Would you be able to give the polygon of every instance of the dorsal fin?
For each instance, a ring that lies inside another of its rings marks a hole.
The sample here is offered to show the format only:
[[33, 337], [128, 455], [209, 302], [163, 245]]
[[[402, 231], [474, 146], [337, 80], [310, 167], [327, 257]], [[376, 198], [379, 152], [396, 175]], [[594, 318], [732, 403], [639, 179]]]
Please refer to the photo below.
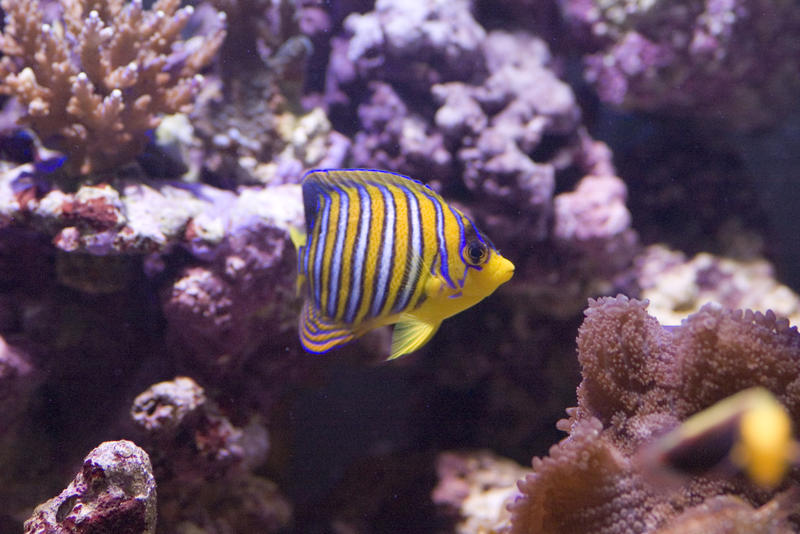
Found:
[[[315, 197], [320, 194], [320, 189], [328, 191], [341, 191], [343, 187], [360, 185], [365, 186], [392, 185], [405, 188], [416, 193], [422, 193], [436, 198], [444, 202], [440, 195], [424, 183], [410, 177], [392, 172], [368, 169], [354, 169], [326, 170], [322, 169], [307, 172], [303, 179], [303, 193], [305, 202], [307, 197]], [[317, 208], [315, 200], [313, 208]], [[308, 203], [305, 207], [308, 213]]]
[[319, 185], [312, 181], [307, 180], [308, 174], [307, 174], [302, 183], [302, 192], [304, 208], [305, 222], [305, 228], [307, 233], [311, 233], [320, 207], [319, 196]]

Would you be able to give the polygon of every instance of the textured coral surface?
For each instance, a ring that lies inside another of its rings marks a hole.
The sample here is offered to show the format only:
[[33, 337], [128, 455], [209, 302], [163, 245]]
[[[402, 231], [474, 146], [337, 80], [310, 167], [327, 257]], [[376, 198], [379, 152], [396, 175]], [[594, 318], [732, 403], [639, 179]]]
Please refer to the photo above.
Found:
[[795, 3], [765, 0], [705, 0], [682, 3], [669, 0], [639, 1], [607, 1], [561, 0], [567, 20], [572, 24], [590, 52], [585, 58], [587, 78], [596, 85], [600, 97], [609, 102], [651, 111], [669, 110], [701, 119], [731, 123], [735, 128], [753, 128], [775, 121], [791, 106], [791, 93], [798, 87], [797, 64], [798, 42], [792, 37], [800, 26], [800, 13]]
[[160, 0], [145, 10], [140, 0], [126, 3], [120, 0], [101, 2], [64, 0], [51, 11], [60, 11], [60, 16], [49, 19], [39, 0], [5, 0], [1, 5], [6, 14], [6, 23], [0, 43], [4, 56], [0, 62], [0, 92], [17, 97], [26, 110], [23, 119], [48, 146], [68, 153], [70, 167], [82, 173], [109, 169], [134, 157], [143, 149], [148, 131], [157, 126], [161, 114], [169, 114], [188, 109], [200, 88], [199, 70], [208, 64], [224, 38], [223, 22], [204, 42], [184, 42], [179, 38], [193, 12], [191, 7], [181, 8], [178, 0]]
[[[788, 517], [800, 507], [796, 493], [765, 492], [743, 477], [700, 474], [678, 484], [657, 483], [648, 466], [636, 460], [640, 448], [684, 419], [743, 389], [758, 385], [771, 390], [788, 411], [796, 427], [800, 419], [798, 389], [800, 370], [800, 333], [785, 320], [768, 313], [732, 311], [708, 304], [668, 331], [647, 313], [647, 303], [620, 296], [591, 301], [578, 336], [578, 354], [583, 378], [578, 390], [578, 404], [558, 426], [570, 434], [543, 458], [533, 458], [533, 472], [519, 483], [519, 495], [512, 505], [511, 532], [646, 532], [703, 532], [712, 525], [721, 532], [792, 532]], [[797, 483], [793, 473], [790, 484]]]
[[[798, 66], [799, 3], [780, 0], [0, 0], [0, 506], [0, 532], [283, 533], [313, 534], [534, 532], [538, 533], [785, 532], [798, 531], [797, 469], [775, 491], [759, 489], [735, 469], [656, 484], [638, 452], [670, 428], [739, 390], [759, 384], [771, 390], [797, 423], [800, 413], [797, 322], [800, 255], [795, 229], [800, 112]], [[420, 179], [473, 219], [516, 268], [513, 279], [476, 306], [447, 320], [425, 348], [392, 362], [381, 362], [391, 339], [388, 330], [376, 330], [353, 344], [318, 357], [304, 353], [297, 338], [296, 254], [291, 237], [305, 222], [300, 181], [307, 169], [379, 168]]]
[[37, 507], [25, 525], [25, 534], [41, 534], [61, 532], [113, 532], [123, 534], [154, 534], [156, 522], [156, 488], [149, 457], [143, 450], [130, 441], [103, 442], [84, 459], [81, 470], [70, 484], [61, 494]]

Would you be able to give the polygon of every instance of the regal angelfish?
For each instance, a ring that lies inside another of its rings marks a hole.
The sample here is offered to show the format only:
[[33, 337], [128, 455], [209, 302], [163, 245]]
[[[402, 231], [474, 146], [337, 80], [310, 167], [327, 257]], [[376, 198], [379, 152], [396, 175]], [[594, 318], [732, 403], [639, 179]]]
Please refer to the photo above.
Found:
[[322, 353], [351, 341], [380, 326], [394, 324], [390, 360], [416, 350], [430, 340], [444, 319], [471, 307], [512, 277], [515, 267], [497, 251], [487, 237], [477, 229], [470, 219], [421, 182], [388, 171], [355, 170], [316, 170], [306, 173], [302, 185], [307, 236], [298, 240], [298, 291], [305, 289], [305, 301], [299, 324], [300, 341], [309, 352]]

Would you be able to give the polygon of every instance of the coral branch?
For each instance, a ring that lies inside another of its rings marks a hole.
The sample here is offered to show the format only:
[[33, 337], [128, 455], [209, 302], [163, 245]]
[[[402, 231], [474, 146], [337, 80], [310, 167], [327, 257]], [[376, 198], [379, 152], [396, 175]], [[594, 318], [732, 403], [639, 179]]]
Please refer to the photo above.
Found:
[[27, 112], [22, 121], [36, 132], [46, 146], [67, 153], [69, 172], [85, 174], [108, 169], [132, 159], [142, 150], [147, 140], [147, 132], [158, 125], [161, 115], [187, 111], [199, 89], [198, 71], [207, 66], [219, 47], [225, 35], [223, 16], [206, 40], [192, 40], [190, 47], [181, 41], [181, 35], [194, 11], [191, 6], [179, 9], [179, 2], [172, 0], [157, 1], [150, 10], [144, 9], [140, 0], [127, 3], [116, 0], [60, 0], [61, 19], [46, 21], [38, 0], [1, 0], [0, 5], [6, 13], [6, 26], [0, 38], [0, 49], [5, 55], [0, 62], [0, 73], [5, 75], [0, 85], [0, 93], [16, 96]]

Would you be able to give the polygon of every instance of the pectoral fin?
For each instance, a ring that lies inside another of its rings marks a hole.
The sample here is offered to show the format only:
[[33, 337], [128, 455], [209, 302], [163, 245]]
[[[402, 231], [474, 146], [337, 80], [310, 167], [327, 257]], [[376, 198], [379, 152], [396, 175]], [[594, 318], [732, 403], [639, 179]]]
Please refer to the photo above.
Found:
[[307, 234], [304, 230], [293, 225], [290, 225], [289, 228], [290, 239], [297, 250], [299, 251], [301, 247], [305, 246], [307, 241]]
[[304, 305], [303, 311], [301, 315], [299, 329], [301, 342], [304, 348], [310, 352], [317, 353], [324, 353], [335, 347], [348, 343], [355, 338], [354, 332], [346, 325], [331, 320], [323, 316], [307, 301]]
[[304, 249], [307, 239], [306, 233], [302, 230], [293, 225], [289, 225], [289, 230], [290, 238], [298, 253], [298, 274], [296, 282], [296, 295], [300, 297], [306, 278], [302, 271], [301, 265], [304, 254]]
[[442, 322], [434, 323], [424, 322], [411, 315], [405, 315], [394, 327], [391, 348], [391, 353], [388, 360], [395, 359], [418, 349], [428, 342], [438, 329]]

